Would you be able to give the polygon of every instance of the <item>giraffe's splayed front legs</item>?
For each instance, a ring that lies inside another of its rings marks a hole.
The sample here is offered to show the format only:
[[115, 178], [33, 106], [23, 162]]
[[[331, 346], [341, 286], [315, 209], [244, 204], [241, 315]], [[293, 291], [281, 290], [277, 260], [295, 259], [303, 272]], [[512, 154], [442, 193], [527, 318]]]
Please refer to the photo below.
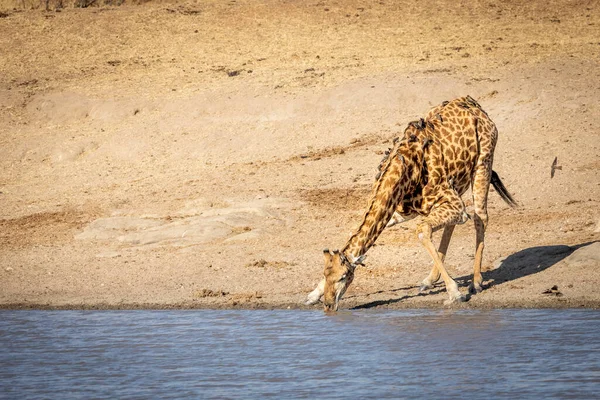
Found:
[[[445, 258], [449, 245], [455, 226], [456, 225], [449, 225], [444, 228], [438, 251], [438, 254], [441, 261], [444, 262]], [[436, 283], [440, 280], [441, 276], [439, 271], [435, 265], [428, 276], [421, 283], [419, 291], [422, 292], [433, 288]]]
[[434, 262], [434, 269], [437, 270], [444, 281], [449, 298], [444, 302], [445, 306], [453, 303], [466, 301], [466, 298], [460, 292], [457, 284], [450, 276], [445, 268], [442, 261], [431, 240], [432, 230], [431, 225], [426, 222], [418, 226], [417, 230], [418, 238], [431, 256]]
[[[457, 302], [462, 302], [467, 299], [460, 293], [457, 283], [452, 279], [446, 270], [443, 263], [454, 228], [454, 225], [461, 222], [463, 218], [464, 205], [458, 196], [447, 196], [444, 203], [435, 205], [427, 218], [417, 228], [417, 236], [430, 255], [434, 262], [434, 266], [430, 274], [423, 282], [421, 286], [422, 290], [432, 286], [441, 277], [444, 281], [449, 298], [443, 303], [447, 305]], [[431, 239], [432, 237], [433, 227], [440, 227], [444, 225], [444, 231], [438, 252], [436, 251]]]

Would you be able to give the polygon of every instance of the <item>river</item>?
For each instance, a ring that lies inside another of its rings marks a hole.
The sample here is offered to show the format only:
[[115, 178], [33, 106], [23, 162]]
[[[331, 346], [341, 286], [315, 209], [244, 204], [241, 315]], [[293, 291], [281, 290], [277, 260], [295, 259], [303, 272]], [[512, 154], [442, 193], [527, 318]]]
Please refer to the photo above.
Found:
[[0, 314], [0, 399], [137, 399], [316, 398], [520, 398], [542, 399], [595, 398], [600, 397], [600, 310], [401, 310], [387, 311], [359, 310], [327, 315], [319, 311], [276, 310], [54, 311], [2, 310]]

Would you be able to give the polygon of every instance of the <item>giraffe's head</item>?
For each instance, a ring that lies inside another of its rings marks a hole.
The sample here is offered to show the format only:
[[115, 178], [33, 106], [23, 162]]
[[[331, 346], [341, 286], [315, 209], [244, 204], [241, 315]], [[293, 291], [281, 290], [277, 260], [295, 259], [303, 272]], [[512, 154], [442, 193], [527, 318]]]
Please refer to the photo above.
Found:
[[347, 256], [337, 250], [332, 252], [327, 249], [323, 251], [325, 264], [324, 272], [325, 282], [323, 296], [324, 311], [337, 311], [338, 307], [339, 301], [344, 294], [354, 278], [354, 273], [356, 266], [362, 263], [364, 256], [359, 257], [353, 260], [349, 260]]

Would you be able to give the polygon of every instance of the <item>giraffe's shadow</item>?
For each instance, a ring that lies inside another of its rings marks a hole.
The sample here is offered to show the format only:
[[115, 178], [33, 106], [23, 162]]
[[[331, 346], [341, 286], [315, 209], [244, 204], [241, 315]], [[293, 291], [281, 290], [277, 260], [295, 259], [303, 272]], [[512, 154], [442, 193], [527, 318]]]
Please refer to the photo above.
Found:
[[[575, 246], [559, 245], [530, 247], [519, 251], [505, 258], [501, 263], [499, 267], [491, 271], [483, 272], [484, 289], [503, 284], [523, 277], [541, 272], [561, 261], [578, 249], [595, 242], [587, 242]], [[374, 301], [368, 303], [357, 305], [352, 309], [364, 309], [388, 305], [400, 302], [404, 300], [421, 296], [441, 293], [446, 290], [443, 286], [438, 284], [434, 289], [424, 293], [420, 293], [412, 295], [406, 295], [396, 298]], [[458, 285], [464, 287], [468, 286], [472, 278], [472, 274], [461, 276], [456, 278]], [[417, 286], [410, 286], [392, 290], [391, 292], [399, 292], [415, 288]], [[384, 293], [380, 291], [369, 295]]]

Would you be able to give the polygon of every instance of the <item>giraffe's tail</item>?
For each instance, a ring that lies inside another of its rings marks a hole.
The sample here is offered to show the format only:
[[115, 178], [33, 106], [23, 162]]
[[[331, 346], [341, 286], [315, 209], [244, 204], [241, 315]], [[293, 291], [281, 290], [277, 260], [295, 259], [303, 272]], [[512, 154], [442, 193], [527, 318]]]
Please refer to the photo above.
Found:
[[511, 207], [516, 208], [518, 205], [506, 188], [498, 175], [495, 171], [492, 171], [491, 183], [496, 191], [505, 202]]

